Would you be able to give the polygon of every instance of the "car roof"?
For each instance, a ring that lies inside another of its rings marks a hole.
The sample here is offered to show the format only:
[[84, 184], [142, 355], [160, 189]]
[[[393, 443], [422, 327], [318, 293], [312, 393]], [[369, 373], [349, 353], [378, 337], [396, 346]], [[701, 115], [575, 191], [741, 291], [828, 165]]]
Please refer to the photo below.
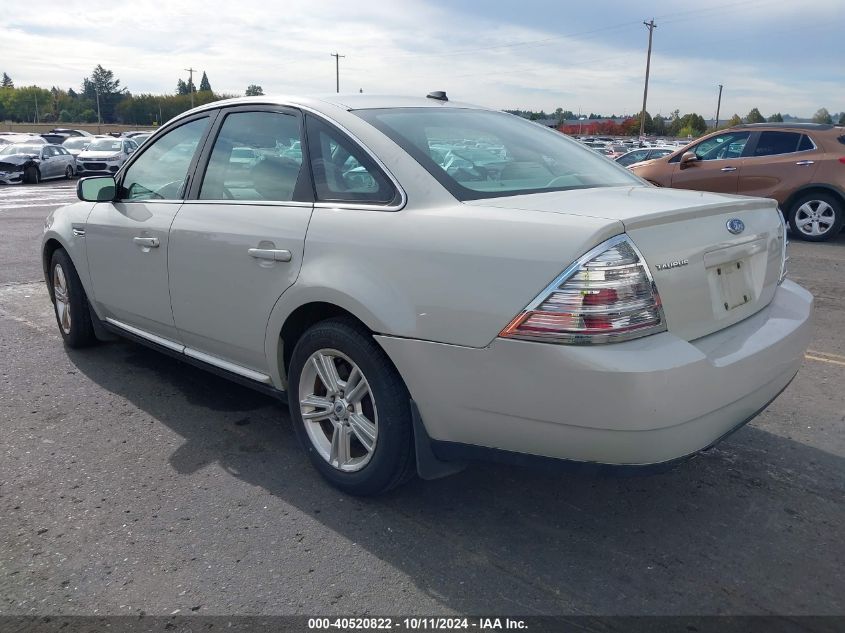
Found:
[[265, 95], [253, 97], [241, 97], [211, 102], [175, 117], [175, 120], [194, 113], [226, 106], [261, 104], [300, 107], [327, 114], [334, 108], [338, 108], [349, 111], [355, 110], [389, 108], [438, 108], [487, 109], [482, 106], [452, 101], [444, 101], [423, 96], [417, 97], [409, 96], [354, 94], [337, 94], [306, 96], [282, 95]]

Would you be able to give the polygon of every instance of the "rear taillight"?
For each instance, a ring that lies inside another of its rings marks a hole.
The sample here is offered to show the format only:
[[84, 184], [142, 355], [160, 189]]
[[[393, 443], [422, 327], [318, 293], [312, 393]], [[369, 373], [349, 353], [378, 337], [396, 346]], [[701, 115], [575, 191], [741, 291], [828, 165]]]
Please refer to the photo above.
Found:
[[839, 160], [839, 162], [845, 164], [845, 157], [841, 157], [837, 160]]
[[591, 344], [615, 342], [631, 339], [667, 330], [660, 299], [649, 271], [639, 251], [627, 236], [621, 235], [600, 244], [570, 266], [538, 296], [500, 333], [500, 337], [568, 344]]

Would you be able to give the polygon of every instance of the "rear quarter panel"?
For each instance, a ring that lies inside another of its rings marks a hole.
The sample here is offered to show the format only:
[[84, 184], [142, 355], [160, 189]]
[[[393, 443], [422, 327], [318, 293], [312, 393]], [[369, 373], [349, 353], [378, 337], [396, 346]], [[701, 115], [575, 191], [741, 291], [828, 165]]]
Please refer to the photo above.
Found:
[[270, 318], [266, 347], [271, 367], [278, 367], [278, 335], [288, 315], [302, 305], [316, 301], [333, 303], [351, 312], [377, 333], [472, 347], [486, 347], [523, 308], [572, 261], [598, 243], [623, 231], [622, 222], [560, 214], [471, 206], [455, 202], [450, 205], [390, 212], [324, 208], [315, 208], [308, 231], [302, 268], [296, 283], [283, 294]]

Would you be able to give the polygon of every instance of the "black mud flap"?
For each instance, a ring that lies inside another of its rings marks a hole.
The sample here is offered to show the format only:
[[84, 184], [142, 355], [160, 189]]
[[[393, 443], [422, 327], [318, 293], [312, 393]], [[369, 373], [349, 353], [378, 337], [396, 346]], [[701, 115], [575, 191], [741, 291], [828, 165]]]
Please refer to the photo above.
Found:
[[444, 461], [436, 457], [432, 449], [432, 441], [426, 430], [415, 402], [411, 399], [411, 404], [417, 471], [419, 478], [426, 480], [433, 480], [455, 474], [465, 469], [467, 463], [463, 461]]

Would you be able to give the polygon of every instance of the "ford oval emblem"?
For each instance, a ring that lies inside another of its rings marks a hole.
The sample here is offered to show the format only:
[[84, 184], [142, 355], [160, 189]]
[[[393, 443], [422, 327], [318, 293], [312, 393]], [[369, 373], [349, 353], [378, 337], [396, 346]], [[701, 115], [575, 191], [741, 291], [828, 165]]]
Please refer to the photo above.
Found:
[[745, 229], [745, 225], [743, 221], [737, 218], [732, 218], [727, 221], [726, 226], [728, 231], [732, 234], [736, 235], [742, 233]]

